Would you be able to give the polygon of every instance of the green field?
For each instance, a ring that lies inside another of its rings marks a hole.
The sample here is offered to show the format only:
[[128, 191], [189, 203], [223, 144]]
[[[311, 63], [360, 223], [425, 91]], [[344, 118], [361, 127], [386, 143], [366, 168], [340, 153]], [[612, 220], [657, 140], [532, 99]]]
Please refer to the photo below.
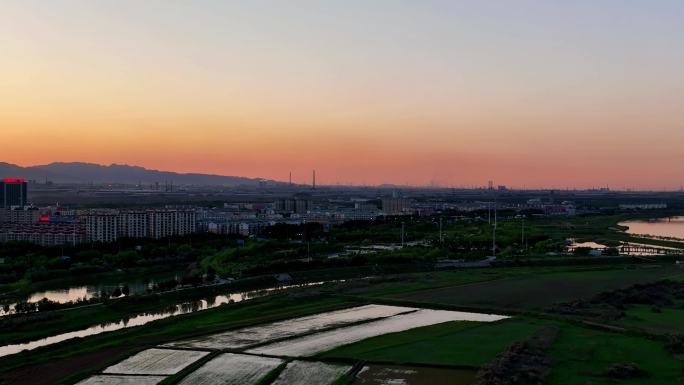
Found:
[[[684, 373], [684, 363], [667, 352], [662, 341], [581, 327], [562, 322], [537, 320], [525, 318], [514, 318], [509, 320], [488, 324], [475, 324], [463, 322], [441, 324], [373, 338], [338, 348], [319, 356], [331, 359], [362, 359], [366, 361], [397, 364], [424, 364], [480, 367], [493, 359], [513, 342], [525, 340], [541, 327], [551, 325], [560, 327], [561, 334], [551, 347], [552, 367], [549, 385], [582, 385], [590, 381], [595, 384], [635, 384], [673, 385], [682, 383], [681, 378]], [[635, 362], [647, 373], [645, 377], [616, 382], [603, 375], [604, 371], [613, 364]]]
[[[667, 352], [662, 342], [650, 340], [646, 338], [630, 336], [565, 325], [562, 329], [558, 340], [553, 344], [551, 354], [553, 365], [549, 385], [582, 385], [588, 382], [598, 385], [618, 384], [623, 385], [668, 385], [681, 384], [684, 367], [684, 363]], [[647, 378], [626, 379], [616, 382], [602, 375], [603, 371], [612, 364], [634, 362], [647, 372]]]
[[[372, 338], [332, 350], [319, 355], [327, 360], [350, 362], [364, 361], [382, 365], [415, 365], [423, 367], [479, 368], [493, 360], [515, 342], [524, 341], [541, 329], [551, 325], [560, 328], [560, 334], [548, 353], [552, 359], [550, 385], [617, 384], [679, 384], [684, 368], [684, 363], [666, 350], [662, 341], [638, 333], [644, 330], [657, 330], [681, 333], [683, 309], [663, 308], [659, 314], [647, 306], [627, 306], [627, 316], [617, 322], [630, 330], [620, 333], [584, 327], [572, 320], [542, 313], [549, 304], [589, 297], [601, 292], [627, 287], [639, 282], [650, 282], [669, 277], [683, 277], [684, 272], [671, 266], [653, 267], [639, 266], [568, 267], [526, 267], [433, 272], [390, 275], [368, 279], [343, 282], [336, 286], [303, 289], [153, 322], [142, 327], [120, 330], [0, 358], [0, 384], [30, 385], [70, 384], [140, 350], [170, 341], [350, 306], [387, 299], [421, 302], [427, 307], [438, 307], [442, 304], [486, 309], [531, 310], [525, 315], [493, 323], [451, 322]], [[603, 372], [611, 365], [635, 361], [649, 376], [616, 382], [604, 376]], [[52, 325], [59, 327], [59, 321], [47, 321], [43, 324], [4, 330], [0, 335], [6, 338], [34, 336], [49, 332], [45, 327]], [[83, 316], [82, 322], [92, 322], [108, 309], [103, 306], [65, 312], [70, 317]], [[179, 292], [162, 299], [170, 303], [187, 294]], [[139, 310], [151, 304], [141, 302]], [[35, 372], [46, 373], [37, 379]]]
[[630, 268], [596, 269], [573, 270], [532, 274], [525, 274], [515, 277], [465, 285], [457, 284], [452, 287], [446, 287], [391, 294], [391, 298], [409, 301], [444, 304], [488, 309], [539, 310], [556, 303], [591, 297], [599, 293], [629, 286], [638, 283], [650, 282], [673, 276], [684, 276], [684, 272], [671, 266], [647, 268], [642, 267]]
[[650, 331], [667, 334], [680, 334], [684, 333], [684, 309], [680, 308], [662, 308], [657, 312], [653, 311], [652, 307], [641, 305], [630, 306], [626, 311], [626, 316], [618, 321], [618, 325], [639, 329], [646, 329]]
[[332, 350], [320, 356], [328, 358], [348, 358], [361, 359], [371, 362], [389, 362], [399, 364], [435, 364], [442, 365], [479, 367], [490, 361], [513, 342], [526, 339], [538, 329], [541, 323], [533, 320], [519, 319], [510, 319], [490, 324], [468, 322], [452, 322], [410, 330], [406, 332], [389, 334], [369, 339]]

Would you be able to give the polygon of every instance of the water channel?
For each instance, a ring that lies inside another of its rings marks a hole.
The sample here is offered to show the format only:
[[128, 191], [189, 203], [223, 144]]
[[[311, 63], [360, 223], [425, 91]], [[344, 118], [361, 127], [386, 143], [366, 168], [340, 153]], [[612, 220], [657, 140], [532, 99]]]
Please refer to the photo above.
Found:
[[342, 282], [340, 281], [327, 281], [293, 285], [286, 285], [264, 289], [232, 293], [216, 296], [208, 300], [202, 300], [176, 305], [172, 308], [163, 311], [144, 313], [114, 322], [92, 326], [88, 328], [56, 335], [25, 343], [0, 346], [0, 357], [18, 353], [25, 350], [31, 350], [36, 348], [53, 344], [79, 337], [85, 337], [117, 330], [144, 325], [150, 322], [170, 317], [211, 309], [223, 305], [252, 299], [289, 289], [299, 287], [319, 286], [329, 282]]

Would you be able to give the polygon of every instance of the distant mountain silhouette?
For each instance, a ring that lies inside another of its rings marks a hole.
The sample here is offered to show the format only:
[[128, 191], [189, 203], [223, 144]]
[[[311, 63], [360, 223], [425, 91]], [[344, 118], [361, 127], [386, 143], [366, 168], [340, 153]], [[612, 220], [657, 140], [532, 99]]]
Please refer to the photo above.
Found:
[[193, 173], [179, 173], [147, 169], [142, 167], [116, 164], [112, 164], [108, 166], [89, 163], [71, 162], [67, 163], [59, 162], [36, 166], [24, 167], [0, 161], [0, 178], [9, 177], [17, 177], [40, 182], [47, 180], [57, 183], [81, 183], [85, 184], [92, 183], [151, 184], [158, 182], [162, 185], [167, 182], [176, 185], [221, 185], [225, 186], [256, 185], [263, 181], [274, 183], [279, 182], [241, 177]]

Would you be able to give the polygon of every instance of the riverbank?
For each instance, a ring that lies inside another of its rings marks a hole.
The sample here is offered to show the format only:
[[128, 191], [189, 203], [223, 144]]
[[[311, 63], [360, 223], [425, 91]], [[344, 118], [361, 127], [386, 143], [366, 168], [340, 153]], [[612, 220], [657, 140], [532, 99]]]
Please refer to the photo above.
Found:
[[[581, 298], [590, 298], [600, 293], [638, 284], [666, 279], [684, 279], [684, 272], [672, 265], [614, 265], [594, 267], [539, 267], [499, 268], [402, 274], [347, 281], [333, 285], [290, 290], [270, 296], [158, 321], [142, 326], [69, 341], [0, 358], [0, 384], [29, 385], [72, 384], [142, 350], [170, 342], [247, 326], [368, 303], [387, 303], [429, 308], [491, 312], [501, 310], [500, 314], [517, 315], [511, 320], [486, 326], [464, 327], [459, 324], [437, 326], [361, 342], [347, 349], [330, 353], [328, 357], [342, 357], [352, 363], [360, 359], [376, 364], [444, 365], [456, 367], [460, 365], [479, 366], [492, 360], [506, 346], [542, 327], [554, 325], [562, 330], [559, 339], [549, 352], [559, 357], [553, 364], [552, 373], [569, 373], [578, 378], [589, 374], [594, 383], [603, 384], [601, 370], [614, 364], [613, 359], [576, 363], [564, 352], [584, 348], [598, 355], [638, 361], [651, 376], [648, 383], [670, 384], [672, 371], [678, 368], [658, 337], [644, 335], [626, 325], [623, 332], [590, 326], [572, 318], [559, 317], [546, 312], [549, 305]], [[655, 360], [639, 360], [638, 351], [640, 346], [647, 346], [651, 354], [669, 365], [668, 370], [660, 374]], [[591, 335], [602, 344], [588, 344], [582, 335]], [[34, 371], [46, 372], [46, 379], [32, 377]], [[646, 320], [638, 323], [640, 329], [650, 326]], [[477, 360], [473, 361], [473, 352], [477, 351]], [[562, 383], [555, 379], [553, 385]]]
[[177, 264], [175, 265], [170, 265], [146, 267], [138, 267], [123, 269], [115, 269], [108, 271], [75, 276], [65, 277], [43, 281], [32, 282], [24, 280], [9, 284], [0, 285], [0, 304], [25, 300], [33, 295], [37, 293], [48, 291], [64, 291], [74, 287], [95, 287], [105, 285], [113, 285], [126, 284], [132, 287], [134, 283], [141, 283], [147, 280], [157, 280], [171, 278], [180, 273], [184, 272], [186, 268], [186, 264]]

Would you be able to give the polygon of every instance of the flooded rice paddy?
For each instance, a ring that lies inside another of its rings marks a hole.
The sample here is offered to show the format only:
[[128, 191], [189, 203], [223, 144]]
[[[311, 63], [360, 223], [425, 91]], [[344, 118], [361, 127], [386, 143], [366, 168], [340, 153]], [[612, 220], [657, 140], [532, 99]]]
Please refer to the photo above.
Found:
[[319, 362], [295, 361], [288, 363], [285, 369], [271, 385], [328, 385], [332, 384], [339, 378], [350, 370], [352, 366], [341, 365], [337, 365]]
[[310, 356], [342, 346], [380, 335], [404, 331], [416, 328], [454, 321], [465, 321], [492, 322], [508, 318], [503, 316], [484, 314], [436, 310], [422, 309], [411, 313], [398, 315], [380, 320], [349, 327], [344, 327], [271, 344], [249, 350], [248, 353], [290, 357], [297, 357]]
[[[196, 344], [220, 354], [212, 358], [180, 381], [179, 385], [256, 385], [276, 368], [283, 368], [274, 381], [273, 385], [332, 385], [344, 375], [353, 375], [350, 363], [321, 362], [296, 359], [281, 367], [291, 357], [304, 357], [376, 336], [452, 321], [493, 322], [509, 318], [505, 316], [496, 315], [378, 305], [366, 305], [247, 328], [169, 344], [185, 349]], [[130, 385], [134, 384], [153, 385], [160, 379], [149, 374], [175, 374], [210, 353], [205, 351], [177, 350], [165, 347], [148, 349], [106, 369], [105, 373], [94, 376], [78, 385]], [[474, 382], [475, 371], [461, 369], [383, 365], [375, 365], [371, 363], [362, 368], [353, 380], [353, 384], [394, 385], [468, 385]], [[288, 324], [293, 330], [282, 334]], [[107, 373], [116, 373], [118, 377], [107, 376]], [[242, 351], [256, 344], [257, 348]], [[132, 378], [144, 382], [129, 382]], [[239, 337], [244, 331], [248, 338]], [[233, 352], [224, 352], [230, 348]]]
[[393, 316], [398, 314], [416, 311], [416, 308], [376, 305], [365, 306], [302, 317], [243, 329], [166, 344], [167, 347], [178, 347], [194, 349], [236, 349], [248, 347], [268, 341], [276, 340], [313, 332], [336, 326], [340, 326], [357, 322]]
[[110, 375], [98, 375], [89, 378], [78, 383], [75, 385], [157, 385], [167, 377], [159, 376], [132, 376]]
[[385, 365], [367, 365], [357, 375], [353, 385], [469, 385], [474, 383], [476, 372], [472, 370], [420, 367]]
[[255, 384], [270, 372], [284, 362], [283, 359], [230, 353], [226, 353], [218, 356], [205, 364], [181, 381], [179, 385], [246, 385]]
[[160, 349], [148, 349], [104, 370], [104, 374], [165, 375], [171, 375], [175, 374], [208, 354], [208, 352], [200, 351]]

